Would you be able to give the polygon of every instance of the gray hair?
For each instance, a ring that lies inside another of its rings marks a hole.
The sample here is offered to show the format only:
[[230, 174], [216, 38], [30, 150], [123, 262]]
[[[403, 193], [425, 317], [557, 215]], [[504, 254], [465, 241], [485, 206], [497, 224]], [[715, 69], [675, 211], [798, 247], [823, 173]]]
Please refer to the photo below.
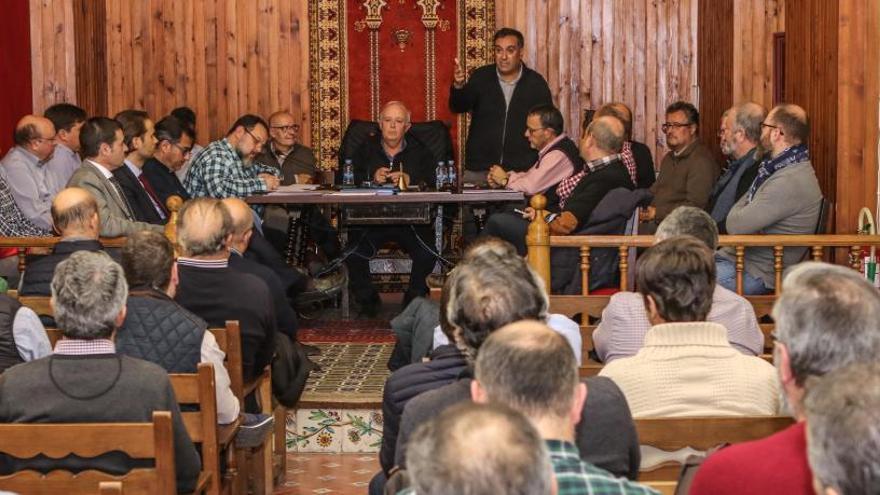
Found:
[[[598, 117], [589, 124], [586, 130], [586, 135], [592, 136], [598, 148], [609, 153], [619, 153], [621, 152], [625, 136], [625, 128], [623, 122], [615, 117], [608, 116], [606, 117]], [[610, 123], [608, 119], [615, 119], [619, 124], [619, 128], [615, 128], [615, 126]]]
[[784, 280], [782, 295], [777, 299], [772, 312], [778, 341], [785, 345], [790, 356], [791, 370], [798, 385], [803, 385], [809, 376], [819, 376], [852, 363], [875, 361], [880, 353], [880, 293], [857, 272], [849, 268], [818, 262], [806, 262], [795, 267]]
[[475, 377], [485, 391], [491, 403], [504, 404], [532, 418], [549, 416], [560, 418], [567, 416], [572, 406], [578, 381], [578, 367], [573, 350], [564, 338], [544, 324], [533, 321], [523, 321], [506, 326], [491, 334], [481, 348], [475, 364]]
[[389, 107], [393, 106], [397, 106], [401, 107], [404, 111], [406, 115], [406, 123], [411, 123], [411, 112], [409, 109], [402, 101], [393, 100], [384, 104], [381, 108], [378, 115], [380, 120], [384, 116], [385, 112]]
[[500, 405], [481, 405], [465, 402], [447, 408], [438, 416], [422, 425], [415, 431], [407, 449], [407, 465], [415, 493], [422, 495], [466, 494], [473, 495], [523, 495], [550, 494], [552, 487], [552, 469], [544, 442], [530, 421], [515, 411]]
[[51, 294], [56, 323], [66, 337], [77, 339], [90, 340], [109, 337], [116, 328], [116, 320], [125, 305], [128, 293], [128, 287], [122, 268], [104, 252], [78, 251], [57, 265], [51, 284]]
[[177, 240], [182, 252], [186, 256], [206, 256], [215, 254], [226, 248], [226, 239], [233, 229], [231, 216], [227, 208], [220, 200], [209, 198], [196, 198], [186, 202], [180, 210], [177, 223]]
[[717, 248], [719, 235], [718, 228], [713, 218], [702, 209], [690, 206], [678, 206], [659, 224], [654, 237], [658, 242], [673, 237], [685, 235], [694, 237], [701, 241], [713, 251]]
[[751, 102], [746, 102], [735, 106], [730, 109], [734, 111], [733, 128], [743, 130], [746, 139], [753, 143], [760, 143], [761, 133], [761, 125], [766, 115], [766, 111], [761, 105]]
[[814, 377], [808, 380], [805, 401], [809, 463], [815, 477], [825, 488], [833, 488], [840, 494], [860, 494], [875, 493], [880, 483], [880, 403], [880, 361], [869, 363], [860, 363], [830, 372], [822, 378]]
[[546, 320], [548, 301], [543, 284], [520, 256], [500, 256], [491, 250], [485, 250], [456, 268], [448, 281], [449, 297], [446, 309], [447, 319], [453, 332], [457, 337], [455, 341], [469, 359], [475, 358], [479, 348], [490, 333], [509, 323], [525, 319]]

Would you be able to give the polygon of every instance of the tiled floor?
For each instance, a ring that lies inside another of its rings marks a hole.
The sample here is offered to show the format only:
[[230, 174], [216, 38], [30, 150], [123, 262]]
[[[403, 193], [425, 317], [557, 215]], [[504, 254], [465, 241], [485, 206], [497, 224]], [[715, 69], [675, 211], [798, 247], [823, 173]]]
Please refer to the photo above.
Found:
[[362, 495], [366, 494], [369, 481], [380, 468], [377, 454], [316, 454], [292, 453], [288, 456], [288, 468], [285, 483], [275, 491], [275, 495], [353, 494]]

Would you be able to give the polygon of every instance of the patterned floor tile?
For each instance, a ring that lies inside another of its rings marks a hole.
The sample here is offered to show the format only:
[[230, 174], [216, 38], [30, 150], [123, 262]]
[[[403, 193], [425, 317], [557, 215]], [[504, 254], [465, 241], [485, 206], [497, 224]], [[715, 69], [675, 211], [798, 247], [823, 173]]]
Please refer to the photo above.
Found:
[[367, 456], [360, 454], [344, 454], [297, 453], [288, 455], [288, 468], [285, 484], [274, 491], [275, 495], [312, 494], [323, 494], [362, 495], [366, 493], [369, 482], [375, 473], [380, 469], [377, 455]]

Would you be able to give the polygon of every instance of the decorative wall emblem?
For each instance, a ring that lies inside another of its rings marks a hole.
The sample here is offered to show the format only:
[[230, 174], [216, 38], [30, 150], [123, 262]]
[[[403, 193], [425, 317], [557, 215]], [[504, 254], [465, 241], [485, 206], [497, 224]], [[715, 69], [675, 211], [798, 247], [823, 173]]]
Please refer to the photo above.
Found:
[[395, 43], [399, 48], [401, 52], [404, 52], [409, 43], [412, 33], [405, 29], [397, 29], [392, 32], [392, 37]]

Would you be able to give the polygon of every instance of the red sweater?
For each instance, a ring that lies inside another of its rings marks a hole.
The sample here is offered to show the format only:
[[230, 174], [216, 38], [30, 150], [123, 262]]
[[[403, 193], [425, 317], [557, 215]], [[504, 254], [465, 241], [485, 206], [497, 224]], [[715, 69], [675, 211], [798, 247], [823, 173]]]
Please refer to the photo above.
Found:
[[763, 439], [735, 445], [721, 450], [709, 457], [698, 470], [691, 488], [690, 495], [701, 495], [748, 494], [752, 495], [801, 494], [813, 495], [812, 474], [807, 461], [805, 422], [801, 422]]

